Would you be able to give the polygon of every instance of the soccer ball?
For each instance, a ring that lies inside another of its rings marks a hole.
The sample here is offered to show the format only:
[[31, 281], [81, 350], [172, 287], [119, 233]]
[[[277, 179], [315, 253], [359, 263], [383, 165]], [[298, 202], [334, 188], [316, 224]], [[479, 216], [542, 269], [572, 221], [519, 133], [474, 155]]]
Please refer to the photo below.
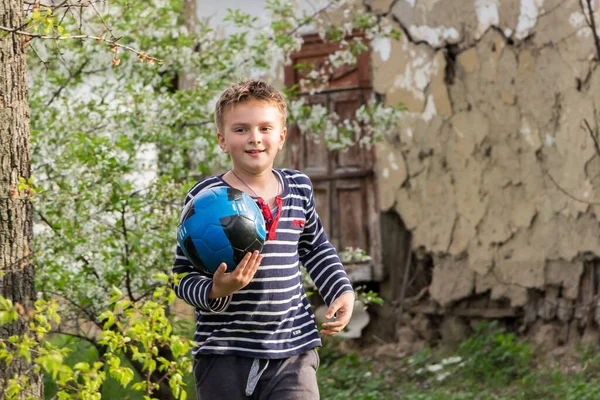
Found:
[[245, 192], [229, 187], [218, 187], [201, 191], [188, 202], [182, 211], [178, 226], [178, 242], [183, 252], [191, 263], [200, 270], [210, 274], [214, 273], [222, 262], [226, 263], [228, 272], [232, 271], [242, 259], [247, 252], [262, 251], [266, 235], [265, 220], [259, 207]]

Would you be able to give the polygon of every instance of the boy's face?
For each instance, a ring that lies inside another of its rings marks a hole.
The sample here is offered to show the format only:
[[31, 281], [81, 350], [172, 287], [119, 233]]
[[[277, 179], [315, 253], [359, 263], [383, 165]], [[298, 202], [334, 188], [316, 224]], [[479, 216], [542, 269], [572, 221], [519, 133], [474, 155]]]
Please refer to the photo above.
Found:
[[283, 123], [283, 118], [277, 107], [268, 103], [255, 100], [251, 100], [226, 110], [223, 115], [222, 130], [218, 132], [219, 143], [222, 150], [231, 155], [234, 168], [249, 173], [259, 173], [267, 169], [271, 169], [278, 151], [282, 149], [287, 130]]

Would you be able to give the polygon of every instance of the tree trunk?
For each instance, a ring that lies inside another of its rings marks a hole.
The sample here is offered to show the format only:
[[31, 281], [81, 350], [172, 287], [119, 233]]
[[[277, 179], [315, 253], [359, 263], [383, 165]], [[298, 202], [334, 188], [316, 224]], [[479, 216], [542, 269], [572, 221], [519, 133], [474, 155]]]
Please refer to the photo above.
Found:
[[[22, 305], [26, 310], [32, 307], [35, 300], [34, 282], [32, 212], [32, 204], [24, 195], [17, 192], [19, 177], [28, 178], [30, 174], [30, 144], [28, 94], [28, 84], [26, 78], [26, 60], [24, 38], [20, 34], [0, 34], [0, 294], [14, 303]], [[43, 386], [42, 375], [33, 371], [32, 366], [20, 359], [15, 359], [8, 367], [0, 362], [0, 398], [4, 398], [3, 393], [6, 379], [11, 378], [16, 374], [28, 377], [30, 388], [25, 389], [23, 397], [43, 398]], [[20, 28], [23, 22], [23, 0], [0, 0], [0, 26], [12, 28]], [[21, 322], [0, 327], [0, 338], [22, 334], [26, 326]]]

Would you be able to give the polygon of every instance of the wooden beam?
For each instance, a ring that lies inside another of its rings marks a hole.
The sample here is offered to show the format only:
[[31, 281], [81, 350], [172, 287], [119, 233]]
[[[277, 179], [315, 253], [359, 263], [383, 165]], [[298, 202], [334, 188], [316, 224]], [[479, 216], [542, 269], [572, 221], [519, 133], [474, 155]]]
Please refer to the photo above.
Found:
[[370, 177], [374, 175], [374, 170], [355, 170], [357, 171], [335, 173], [331, 175], [309, 175], [310, 179], [314, 182], [327, 181], [339, 179], [352, 179], [359, 178]]
[[442, 308], [442, 307], [429, 304], [418, 304], [408, 307], [410, 312], [417, 313], [435, 315], [447, 315], [465, 317], [475, 317], [491, 319], [512, 318], [522, 317], [525, 312], [521, 309], [475, 308]]

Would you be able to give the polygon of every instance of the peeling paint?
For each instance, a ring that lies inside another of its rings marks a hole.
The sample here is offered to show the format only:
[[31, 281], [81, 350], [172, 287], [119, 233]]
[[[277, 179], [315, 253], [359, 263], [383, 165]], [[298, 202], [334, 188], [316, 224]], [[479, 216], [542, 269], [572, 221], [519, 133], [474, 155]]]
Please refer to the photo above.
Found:
[[436, 114], [437, 116], [437, 111], [435, 105], [434, 100], [432, 95], [428, 95], [427, 101], [425, 109], [423, 113], [421, 114], [421, 118], [425, 121], [430, 121]]
[[586, 38], [590, 37], [592, 33], [590, 29], [581, 29], [577, 31], [577, 35], [578, 37], [582, 37]]
[[390, 164], [390, 167], [394, 170], [399, 170], [398, 164], [396, 162], [395, 157], [393, 153], [390, 153], [388, 157], [388, 160]]
[[440, 47], [444, 43], [457, 43], [460, 35], [456, 29], [452, 27], [448, 28], [441, 26], [434, 28], [425, 25], [419, 26], [411, 25], [409, 31], [414, 40], [423, 41], [434, 47]]
[[540, 139], [539, 139], [537, 130], [532, 126], [528, 119], [523, 118], [521, 122], [521, 127], [520, 132], [524, 137], [525, 141], [532, 147], [536, 150], [541, 147]]
[[574, 12], [570, 15], [569, 20], [570, 24], [575, 28], [581, 28], [585, 23], [585, 17], [583, 13], [579, 12]]
[[385, 62], [389, 60], [391, 52], [391, 39], [387, 38], [377, 38], [373, 40], [372, 39], [371, 43], [373, 50], [377, 52], [380, 56], [381, 60]]
[[437, 74], [438, 64], [436, 60], [431, 60], [431, 56], [424, 51], [411, 49], [407, 53], [408, 61], [403, 72], [397, 75], [394, 84], [395, 87], [409, 90], [418, 100], [425, 100], [424, 90], [429, 84], [433, 75]]
[[475, 0], [476, 13], [479, 24], [475, 36], [478, 40], [485, 32], [489, 27], [494, 26], [499, 24], [498, 0]]
[[586, 38], [590, 36], [592, 33], [587, 24], [586, 21], [587, 12], [585, 15], [581, 12], [576, 11], [571, 14], [569, 18], [569, 22], [577, 31], [577, 36]]
[[544, 3], [544, 0], [521, 0], [520, 13], [516, 30], [515, 37], [520, 40], [528, 36], [531, 30], [537, 22], [537, 20]]

